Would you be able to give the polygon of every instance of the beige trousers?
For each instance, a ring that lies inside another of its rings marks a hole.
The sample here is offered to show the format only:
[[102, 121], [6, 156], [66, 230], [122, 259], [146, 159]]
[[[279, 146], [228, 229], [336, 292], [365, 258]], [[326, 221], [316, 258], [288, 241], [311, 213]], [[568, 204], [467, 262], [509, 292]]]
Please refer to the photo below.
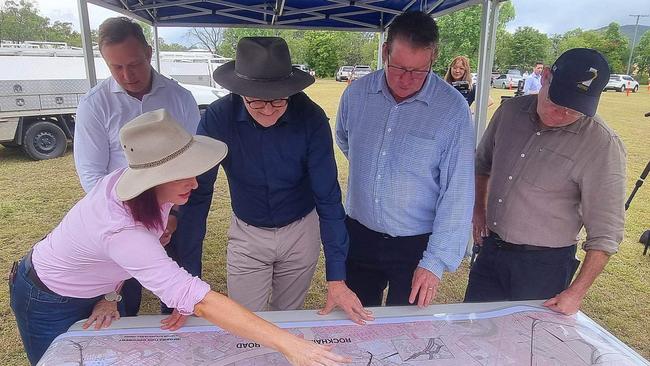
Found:
[[262, 228], [249, 225], [237, 218], [233, 213], [228, 234], [227, 261], [227, 284], [229, 297], [252, 311], [277, 310], [294, 310], [302, 307], [315, 270], [320, 251], [320, 237], [318, 214], [313, 210], [308, 215], [281, 228]]

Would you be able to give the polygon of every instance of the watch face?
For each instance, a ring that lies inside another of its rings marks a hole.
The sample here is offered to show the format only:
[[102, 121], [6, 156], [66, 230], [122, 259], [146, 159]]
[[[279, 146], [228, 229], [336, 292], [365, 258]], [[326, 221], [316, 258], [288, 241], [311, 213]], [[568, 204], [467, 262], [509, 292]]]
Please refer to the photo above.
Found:
[[122, 296], [114, 291], [110, 293], [104, 295], [105, 300], [113, 302], [113, 301], [117, 301], [117, 302], [121, 301], [122, 297]]

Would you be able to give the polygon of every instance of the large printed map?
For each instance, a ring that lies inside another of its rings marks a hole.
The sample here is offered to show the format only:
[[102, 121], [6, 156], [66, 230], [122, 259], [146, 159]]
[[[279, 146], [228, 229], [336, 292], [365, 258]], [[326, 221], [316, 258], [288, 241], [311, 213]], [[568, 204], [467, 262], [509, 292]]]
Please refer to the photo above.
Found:
[[[643, 359], [582, 314], [571, 317], [564, 316], [534, 308], [519, 306], [492, 312], [464, 314], [384, 318], [364, 326], [355, 325], [347, 321], [298, 322], [278, 324], [292, 333], [321, 344], [333, 345], [335, 352], [351, 356], [354, 366], [423, 365], [613, 365], [649, 365]], [[163, 331], [157, 328], [72, 332], [64, 334], [55, 341], [38, 365], [249, 365], [257, 366], [289, 365], [282, 355], [272, 350], [229, 334], [215, 327], [185, 327], [174, 333]]]

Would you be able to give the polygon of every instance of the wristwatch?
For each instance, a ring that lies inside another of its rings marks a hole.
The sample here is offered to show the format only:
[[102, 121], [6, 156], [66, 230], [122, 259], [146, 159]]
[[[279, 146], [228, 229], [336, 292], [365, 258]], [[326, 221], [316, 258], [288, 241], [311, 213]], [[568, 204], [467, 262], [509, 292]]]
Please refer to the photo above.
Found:
[[120, 294], [115, 291], [113, 291], [109, 293], [104, 295], [104, 299], [107, 301], [112, 302], [117, 302], [121, 301], [122, 297]]

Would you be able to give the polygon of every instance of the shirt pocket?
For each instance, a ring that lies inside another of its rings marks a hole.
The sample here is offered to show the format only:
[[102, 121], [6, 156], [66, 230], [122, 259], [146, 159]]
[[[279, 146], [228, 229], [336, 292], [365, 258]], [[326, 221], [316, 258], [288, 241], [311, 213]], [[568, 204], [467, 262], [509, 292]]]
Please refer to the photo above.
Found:
[[398, 152], [396, 150], [398, 166], [398, 170], [409, 175], [414, 175], [419, 177], [430, 176], [434, 165], [436, 165], [439, 159], [435, 143], [435, 137], [432, 135], [428, 135], [414, 132], [410, 132], [405, 135], [403, 142]]
[[570, 179], [570, 173], [575, 162], [568, 157], [547, 148], [540, 148], [538, 152], [531, 156], [531, 159], [524, 169], [522, 179], [528, 183], [545, 191], [563, 191], [571, 189], [573, 185]]

